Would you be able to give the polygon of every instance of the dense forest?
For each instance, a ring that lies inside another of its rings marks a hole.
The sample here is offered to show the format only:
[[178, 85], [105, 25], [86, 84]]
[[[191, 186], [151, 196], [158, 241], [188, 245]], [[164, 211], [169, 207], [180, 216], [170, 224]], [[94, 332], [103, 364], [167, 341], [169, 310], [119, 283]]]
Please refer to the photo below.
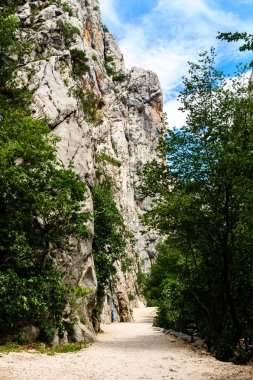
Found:
[[[253, 305], [252, 301], [253, 283], [253, 264], [252, 260], [253, 238], [252, 234], [253, 228], [253, 111], [252, 82], [244, 75], [250, 68], [240, 66], [234, 76], [227, 76], [215, 68], [215, 52], [213, 48], [209, 53], [205, 52], [200, 54], [198, 63], [189, 63], [189, 73], [183, 80], [183, 88], [179, 95], [182, 111], [186, 113], [186, 124], [179, 129], [168, 129], [165, 136], [161, 136], [160, 153], [164, 163], [151, 162], [141, 174], [142, 182], [141, 191], [154, 197], [153, 207], [145, 216], [146, 224], [159, 230], [163, 238], [162, 242], [157, 248], [157, 260], [146, 280], [144, 293], [151, 305], [159, 305], [159, 311], [156, 321], [156, 325], [187, 332], [187, 326], [191, 323], [195, 324], [197, 333], [203, 337], [216, 357], [225, 360], [232, 359], [246, 362], [253, 354]], [[242, 39], [246, 41], [241, 50], [252, 49], [252, 36], [236, 34], [220, 34], [219, 38], [231, 41]]]

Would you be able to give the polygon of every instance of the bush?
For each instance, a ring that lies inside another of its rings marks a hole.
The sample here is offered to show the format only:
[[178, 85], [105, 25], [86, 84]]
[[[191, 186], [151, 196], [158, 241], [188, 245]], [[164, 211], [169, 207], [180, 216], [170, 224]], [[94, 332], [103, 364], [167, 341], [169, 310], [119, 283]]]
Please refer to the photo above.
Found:
[[79, 49], [72, 49], [71, 51], [70, 49], [71, 58], [73, 69], [73, 74], [78, 76], [82, 76], [84, 74], [89, 71], [90, 68], [88, 64], [87, 66], [88, 59], [86, 56], [85, 52]]
[[111, 56], [105, 56], [105, 62], [108, 63], [112, 63], [114, 60], [115, 59]]
[[10, 100], [5, 102], [1, 97], [0, 108], [1, 121], [0, 136], [0, 236], [0, 334], [17, 334], [25, 325], [34, 324], [40, 327], [43, 339], [48, 340], [52, 335], [52, 331], [60, 327], [62, 314], [70, 289], [62, 285], [62, 274], [53, 268], [53, 262], [56, 254], [72, 250], [69, 237], [73, 236], [79, 239], [87, 239], [88, 233], [85, 223], [90, 215], [82, 212], [80, 204], [85, 198], [85, 186], [72, 170], [62, 168], [56, 158], [56, 144], [58, 139], [48, 134], [49, 129], [43, 121], [33, 119], [22, 110], [10, 107]]
[[107, 56], [106, 54], [105, 59], [105, 68], [108, 75], [110, 76], [114, 74], [115, 74], [114, 68], [111, 65], [115, 66], [114, 62], [114, 58], [111, 56]]
[[60, 2], [60, 4], [59, 4], [63, 11], [69, 14], [69, 16], [74, 17], [72, 16], [76, 16], [76, 15], [72, 7], [66, 2]]
[[61, 20], [58, 20], [57, 22], [57, 26], [62, 36], [64, 44], [65, 44], [66, 48], [68, 48], [70, 47], [72, 42], [74, 42], [76, 36], [79, 35], [80, 35], [80, 33], [79, 29], [68, 22], [65, 22]]
[[13, 76], [13, 74], [17, 67], [17, 60], [13, 57], [19, 52], [19, 46], [16, 41], [15, 37], [17, 29], [19, 25], [19, 21], [16, 17], [11, 15], [7, 17], [3, 17], [0, 13], [0, 87], [6, 84]]
[[119, 72], [120, 73], [115, 73], [117, 74], [113, 75], [113, 81], [118, 82], [123, 82], [127, 80], [127, 75], [123, 73]]
[[83, 86], [79, 85], [70, 90], [70, 95], [71, 94], [77, 99], [81, 106], [83, 110], [85, 117], [85, 119], [89, 122], [96, 122], [98, 119], [98, 111], [102, 103], [100, 98], [96, 96], [93, 92], [89, 91], [84, 92]]
[[94, 259], [98, 282], [99, 290], [98, 288], [99, 297], [103, 296], [105, 286], [109, 284], [113, 285], [113, 277], [115, 273], [114, 263], [119, 260], [124, 265], [125, 261], [128, 266], [128, 259], [125, 252], [126, 242], [130, 238], [130, 234], [126, 229], [121, 215], [113, 198], [110, 181], [107, 177], [101, 184], [94, 186], [93, 191], [94, 213], [94, 234], [93, 249]]
[[115, 73], [114, 69], [110, 66], [107, 64], [105, 64], [105, 68], [108, 75], [111, 76]]
[[98, 160], [101, 161], [107, 162], [108, 163], [116, 167], [120, 167], [121, 166], [121, 162], [118, 160], [110, 156], [104, 152], [99, 156], [98, 155]]
[[33, 270], [29, 271], [18, 272], [12, 269], [8, 269], [0, 272], [0, 281], [1, 285], [0, 290], [0, 334], [11, 334], [17, 337], [23, 327], [29, 324], [35, 325], [41, 327], [41, 337], [46, 343], [52, 340], [55, 331], [61, 324], [62, 313], [66, 302], [66, 292], [62, 282], [62, 275], [53, 268], [48, 268], [41, 271]]

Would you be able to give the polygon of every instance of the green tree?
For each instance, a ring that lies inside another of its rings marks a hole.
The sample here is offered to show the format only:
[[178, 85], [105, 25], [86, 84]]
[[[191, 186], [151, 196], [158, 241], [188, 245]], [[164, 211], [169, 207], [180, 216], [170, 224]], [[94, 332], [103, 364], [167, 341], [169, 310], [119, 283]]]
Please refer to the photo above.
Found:
[[[228, 42], [234, 42], [243, 41], [243, 43], [239, 48], [239, 49], [241, 52], [248, 51], [253, 51], [253, 35], [245, 32], [239, 33], [241, 32], [237, 32], [233, 33], [231, 32], [223, 33], [219, 32], [217, 38], [221, 40], [224, 40]], [[253, 64], [253, 61], [251, 61], [250, 65], [252, 68]]]
[[10, 15], [6, 17], [0, 14], [0, 90], [12, 77], [13, 73], [17, 66], [17, 60], [15, 56], [18, 51], [18, 44], [16, 40], [16, 34], [19, 24], [17, 17]]
[[1, 0], [1, 3], [0, 14], [6, 15], [13, 14], [19, 6], [20, 6], [24, 4], [26, 0]]
[[[252, 254], [253, 243], [252, 234], [252, 215], [253, 185], [252, 181], [253, 121], [253, 101], [250, 87], [243, 79], [244, 71], [238, 73], [236, 77], [228, 78], [215, 69], [215, 55], [212, 49], [210, 56], [206, 53], [201, 54], [199, 63], [189, 63], [189, 75], [184, 80], [184, 87], [179, 96], [182, 103], [182, 111], [187, 112], [187, 124], [180, 129], [168, 130], [164, 147], [169, 165], [153, 163], [148, 164], [142, 174], [143, 180], [142, 190], [145, 195], [159, 196], [154, 202], [152, 210], [145, 215], [146, 223], [159, 229], [165, 236], [171, 247], [180, 251], [183, 258], [183, 276], [179, 277], [184, 297], [186, 291], [191, 302], [191, 309], [187, 311], [189, 320], [193, 319], [197, 322], [199, 331], [208, 336], [210, 348], [221, 358], [225, 360], [229, 358], [241, 339], [247, 340], [252, 338], [253, 329], [252, 308], [253, 304], [251, 300], [253, 275]], [[179, 313], [179, 319], [186, 320], [184, 307]], [[167, 283], [167, 289], [171, 289], [171, 285]]]
[[125, 226], [121, 215], [113, 198], [110, 178], [105, 178], [101, 183], [94, 186], [93, 191], [94, 215], [94, 229], [93, 252], [96, 272], [98, 281], [97, 302], [96, 308], [94, 311], [94, 325], [96, 326], [100, 315], [101, 307], [105, 294], [106, 286], [113, 287], [114, 283], [114, 276], [116, 272], [115, 265], [114, 265], [117, 261], [121, 263], [123, 270], [127, 269], [128, 261], [125, 250], [126, 250], [126, 245], [131, 236]]
[[73, 237], [77, 241], [85, 239], [90, 234], [85, 226], [90, 214], [82, 212], [82, 206], [85, 201], [85, 185], [73, 171], [62, 166], [56, 158], [56, 146], [59, 139], [51, 134], [49, 128], [43, 120], [35, 120], [29, 116], [27, 108], [31, 95], [28, 91], [15, 88], [13, 77], [20, 61], [19, 53], [29, 44], [23, 44], [18, 40], [19, 28], [19, 20], [13, 14], [17, 7], [23, 4], [25, 0], [3, 0], [0, 9], [0, 337], [19, 337], [23, 328], [29, 324], [39, 326], [41, 334], [40, 339], [50, 342], [56, 329], [63, 333], [62, 313], [66, 303], [87, 292], [64, 284], [64, 274], [56, 268], [56, 256], [63, 260], [65, 255], [71, 255]]
[[2, 0], [0, 10], [0, 91], [2, 94], [3, 90], [10, 90], [10, 89], [14, 90], [13, 86], [11, 86], [11, 79], [13, 79], [14, 74], [17, 69], [20, 62], [25, 53], [31, 50], [32, 42], [26, 42], [22, 41], [21, 34], [20, 35], [19, 30], [21, 24], [19, 18], [15, 14], [15, 12], [19, 6], [23, 5], [26, 2], [23, 0]]
[[74, 237], [78, 240], [87, 238], [88, 232], [85, 224], [89, 216], [87, 213], [82, 212], [82, 203], [85, 199], [85, 186], [71, 169], [65, 169], [58, 162], [56, 156], [56, 146], [58, 139], [49, 133], [49, 129], [43, 121], [33, 119], [22, 110], [11, 107], [7, 102], [0, 109], [0, 277], [1, 281], [0, 294], [0, 333], [15, 333], [28, 323], [34, 323], [40, 326], [50, 322], [55, 328], [61, 324], [61, 314], [66, 302], [66, 290], [62, 283], [62, 274], [53, 268], [53, 263], [56, 256], [65, 253], [71, 254], [70, 237]]

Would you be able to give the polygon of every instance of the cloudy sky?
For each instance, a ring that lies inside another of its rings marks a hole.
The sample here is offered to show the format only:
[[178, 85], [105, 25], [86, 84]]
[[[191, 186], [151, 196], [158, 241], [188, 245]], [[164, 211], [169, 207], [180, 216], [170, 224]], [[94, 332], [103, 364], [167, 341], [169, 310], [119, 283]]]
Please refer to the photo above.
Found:
[[204, 50], [209, 50], [212, 45], [217, 49], [219, 67], [232, 74], [238, 62], [250, 59], [249, 53], [239, 53], [236, 44], [229, 44], [216, 39], [218, 31], [226, 32], [231, 31], [236, 31], [253, 33], [253, 0], [100, 0], [101, 9], [104, 23], [114, 35], [117, 40], [124, 55], [127, 68], [138, 66], [155, 71], [158, 75], [164, 92], [165, 109], [167, 113], [170, 126], [180, 125], [184, 118], [177, 110], [178, 106], [176, 100], [177, 94], [180, 88], [182, 76], [187, 73], [187, 61], [196, 61], [200, 52]]

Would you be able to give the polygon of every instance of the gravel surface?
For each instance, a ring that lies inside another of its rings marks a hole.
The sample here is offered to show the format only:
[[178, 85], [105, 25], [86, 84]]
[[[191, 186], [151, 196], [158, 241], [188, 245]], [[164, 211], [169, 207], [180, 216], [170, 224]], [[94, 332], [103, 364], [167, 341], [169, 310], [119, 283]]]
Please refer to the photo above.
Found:
[[152, 326], [152, 320], [155, 313], [155, 308], [142, 308], [134, 310], [135, 323], [115, 323], [103, 326], [104, 333], [98, 335], [97, 342], [76, 353], [60, 354], [52, 356], [31, 352], [3, 354], [0, 358], [0, 380], [90, 380], [169, 380], [253, 380], [253, 368], [248, 366], [237, 366], [230, 363], [222, 363], [203, 352], [192, 350], [191, 345], [180, 342], [174, 338], [156, 330]]

